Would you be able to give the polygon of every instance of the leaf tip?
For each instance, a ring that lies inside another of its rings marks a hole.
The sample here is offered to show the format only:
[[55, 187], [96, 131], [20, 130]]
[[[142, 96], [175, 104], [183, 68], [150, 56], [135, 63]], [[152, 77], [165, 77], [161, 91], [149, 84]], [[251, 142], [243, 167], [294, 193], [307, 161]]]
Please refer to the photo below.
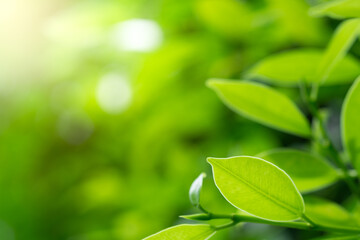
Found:
[[212, 165], [212, 164], [216, 159], [217, 158], [209, 157], [208, 156], [207, 161], [208, 163]]
[[186, 215], [182, 215], [178, 217], [189, 220], [202, 221], [207, 220], [211, 220], [211, 216], [209, 214], [201, 213], [200, 214]]

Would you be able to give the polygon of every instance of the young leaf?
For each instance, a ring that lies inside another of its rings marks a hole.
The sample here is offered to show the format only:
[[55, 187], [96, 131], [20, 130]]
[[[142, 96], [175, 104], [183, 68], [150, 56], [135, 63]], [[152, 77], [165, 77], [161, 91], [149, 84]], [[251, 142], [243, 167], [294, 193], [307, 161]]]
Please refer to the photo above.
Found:
[[199, 214], [185, 215], [179, 216], [182, 218], [190, 220], [200, 221], [211, 220], [211, 216], [209, 214], [201, 213]]
[[165, 229], [146, 238], [143, 240], [204, 240], [208, 239], [215, 234], [215, 230], [209, 225], [203, 224], [195, 225], [185, 224], [181, 224], [183, 225], [179, 225]]
[[333, 183], [338, 180], [338, 176], [337, 171], [328, 164], [325, 160], [318, 156], [305, 152], [297, 150], [289, 149], [276, 149], [260, 154], [259, 157], [274, 164], [285, 171], [291, 178], [300, 192], [308, 192], [320, 189], [329, 185]]
[[316, 6], [310, 9], [310, 14], [313, 16], [327, 16], [338, 19], [356, 17], [360, 17], [360, 1], [358, 0], [336, 0], [328, 2]]
[[351, 19], [342, 23], [337, 29], [319, 65], [316, 77], [317, 81], [322, 84], [328, 81], [329, 76], [331, 72], [340, 60], [341, 61], [360, 34], [360, 19]]
[[304, 196], [305, 204], [305, 215], [311, 220], [315, 223], [319, 225], [324, 226], [335, 228], [349, 228], [351, 229], [356, 228], [360, 228], [359, 226], [350, 213], [343, 208], [337, 204], [328, 200], [313, 196]]
[[[316, 82], [316, 76], [317, 66], [323, 55], [323, 50], [303, 48], [305, 49], [300, 49], [292, 50], [272, 55], [262, 60], [247, 73], [247, 78], [259, 78], [265, 81], [286, 86], [297, 86], [301, 80], [311, 83]], [[360, 73], [360, 62], [348, 55], [337, 64], [331, 72], [328, 79], [325, 84], [328, 85], [345, 84], [353, 81]]]
[[253, 120], [277, 129], [297, 135], [307, 137], [310, 135], [310, 128], [306, 119], [293, 102], [289, 98], [273, 89], [257, 83], [232, 81], [227, 81], [216, 79], [212, 79], [207, 82], [208, 86], [215, 90], [224, 103], [228, 105], [232, 109], [240, 114]]
[[193, 206], [198, 207], [199, 207], [200, 201], [200, 193], [202, 188], [203, 180], [206, 176], [206, 174], [205, 173], [201, 173], [194, 181], [191, 186], [190, 188], [189, 195], [190, 201]]
[[359, 123], [360, 109], [360, 76], [354, 83], [348, 92], [343, 104], [341, 116], [342, 139], [345, 150], [352, 161], [354, 165], [358, 172], [360, 172], [360, 127]]
[[208, 161], [212, 166], [215, 183], [218, 188], [227, 201], [236, 207], [248, 213], [262, 218], [279, 221], [288, 221], [297, 219], [302, 216], [304, 209], [304, 205], [302, 197], [289, 176], [282, 170], [276, 166], [260, 158], [244, 156], [234, 157], [221, 159], [217, 158], [208, 158]]

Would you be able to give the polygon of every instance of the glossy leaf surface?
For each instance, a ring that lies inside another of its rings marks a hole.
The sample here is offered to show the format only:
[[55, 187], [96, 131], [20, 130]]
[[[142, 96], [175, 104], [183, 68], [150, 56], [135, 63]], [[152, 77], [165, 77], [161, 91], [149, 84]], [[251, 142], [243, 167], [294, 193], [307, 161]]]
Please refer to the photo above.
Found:
[[222, 194], [231, 204], [240, 209], [256, 216], [267, 219], [281, 221], [287, 221], [297, 219], [301, 216], [304, 210], [304, 205], [302, 197], [296, 188], [294, 183], [285, 172], [271, 163], [256, 157], [241, 156], [221, 159], [219, 158], [208, 158], [208, 161], [212, 166], [215, 183]]
[[208, 86], [215, 90], [224, 103], [236, 112], [248, 118], [274, 128], [297, 135], [306, 137], [310, 135], [310, 128], [306, 118], [292, 101], [288, 97], [269, 87], [257, 83], [234, 81], [227, 81], [216, 79], [208, 80]]

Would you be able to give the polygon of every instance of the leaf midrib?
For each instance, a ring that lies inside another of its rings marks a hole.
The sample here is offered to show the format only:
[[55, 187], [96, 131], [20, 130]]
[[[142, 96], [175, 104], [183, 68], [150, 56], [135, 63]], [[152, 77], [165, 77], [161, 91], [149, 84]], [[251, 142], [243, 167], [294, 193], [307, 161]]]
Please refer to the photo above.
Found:
[[299, 215], [296, 208], [278, 199], [263, 191], [258, 187], [257, 186], [252, 184], [246, 180], [236, 175], [230, 170], [224, 166], [219, 163], [214, 161], [213, 163], [228, 173], [236, 179], [242, 182], [250, 188], [254, 190], [263, 196], [267, 198], [274, 203], [280, 206], [291, 213], [295, 215]]

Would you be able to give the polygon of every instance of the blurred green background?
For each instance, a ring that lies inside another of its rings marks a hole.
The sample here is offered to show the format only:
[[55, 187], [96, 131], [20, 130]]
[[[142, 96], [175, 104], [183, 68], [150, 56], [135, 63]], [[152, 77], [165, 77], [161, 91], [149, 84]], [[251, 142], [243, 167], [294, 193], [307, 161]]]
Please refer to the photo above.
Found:
[[[306, 146], [303, 139], [283, 134], [244, 119], [227, 109], [204, 82], [211, 77], [240, 79], [249, 67], [265, 56], [279, 51], [300, 47], [325, 47], [338, 22], [330, 19], [316, 19], [308, 16], [308, 7], [320, 1], [290, 0], [52, 0], [1, 0], [0, 6], [0, 240], [92, 240], [139, 239], [182, 221], [177, 215], [196, 212], [189, 203], [187, 194], [191, 183], [203, 170], [212, 176], [205, 158], [209, 156], [223, 157], [242, 154], [251, 155], [279, 146]], [[213, 239], [307, 239], [303, 233], [249, 224], [242, 228], [220, 233]], [[215, 211], [236, 211], [220, 197], [209, 176], [203, 194], [204, 206]], [[296, 100], [298, 96], [296, 89], [281, 89]], [[345, 91], [336, 91], [340, 98]], [[359, 52], [359, 46], [355, 46], [354, 53]], [[332, 92], [331, 99], [337, 99]]]

